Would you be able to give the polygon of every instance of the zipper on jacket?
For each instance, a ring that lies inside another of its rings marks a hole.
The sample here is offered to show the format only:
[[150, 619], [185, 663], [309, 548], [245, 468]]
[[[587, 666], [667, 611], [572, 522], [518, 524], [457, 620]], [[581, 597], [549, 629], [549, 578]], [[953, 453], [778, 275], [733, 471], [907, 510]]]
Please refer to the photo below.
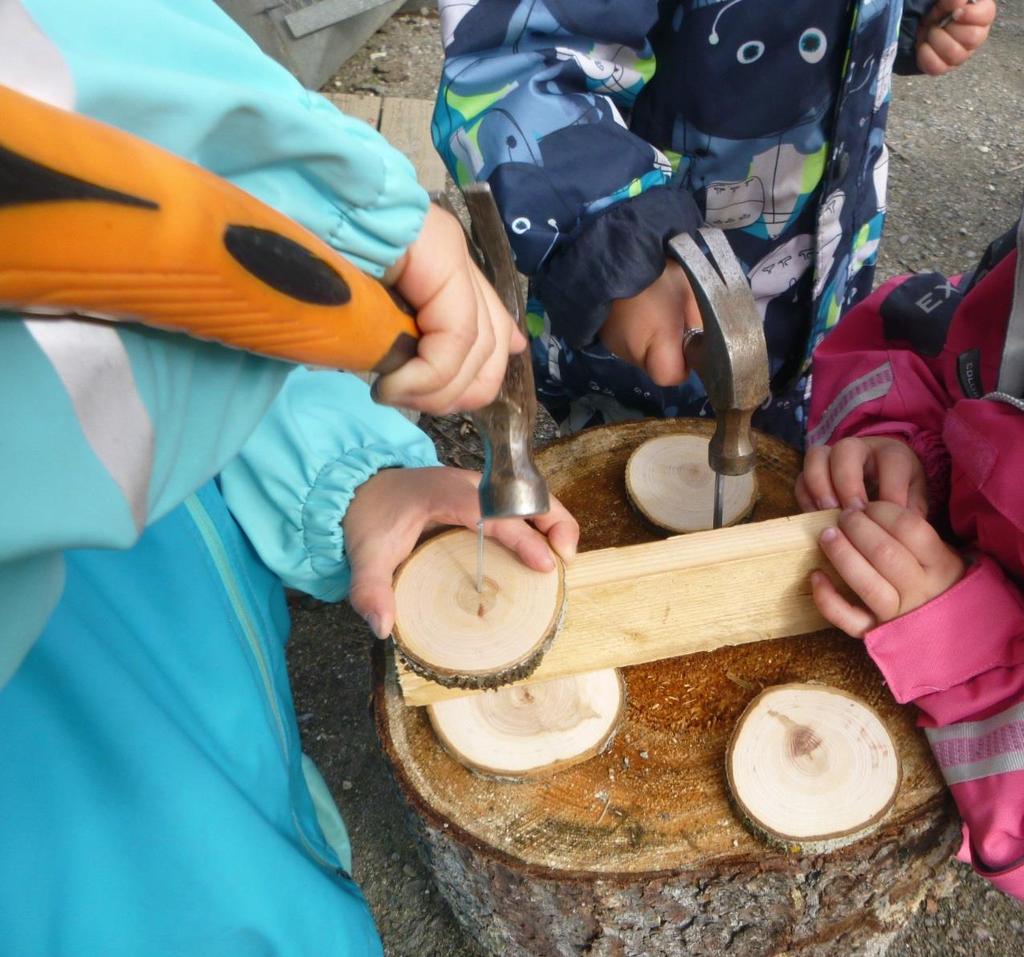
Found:
[[[289, 754], [286, 731], [270, 675], [270, 669], [259, 637], [255, 619], [233, 568], [225, 546], [212, 519], [196, 495], [191, 495], [184, 503], [204, 542], [215, 566], [259, 672], [266, 700], [272, 714], [279, 744], [290, 779], [294, 770]], [[344, 870], [325, 858], [312, 844], [305, 833], [293, 804], [290, 809], [293, 826], [304, 849], [318, 864], [335, 874]]]

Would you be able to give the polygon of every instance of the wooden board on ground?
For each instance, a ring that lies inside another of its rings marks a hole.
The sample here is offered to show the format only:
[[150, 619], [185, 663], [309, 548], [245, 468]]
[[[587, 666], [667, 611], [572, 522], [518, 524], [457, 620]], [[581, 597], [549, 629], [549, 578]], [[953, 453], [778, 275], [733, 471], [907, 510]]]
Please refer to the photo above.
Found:
[[[436, 881], [464, 926], [486, 954], [565, 955], [726, 955], [736, 957], [798, 951], [802, 957], [877, 952], [927, 893], [959, 840], [946, 791], [910, 709], [895, 704], [859, 641], [831, 632], [734, 647], [625, 669], [627, 704], [619, 730], [608, 751], [542, 780], [512, 783], [484, 779], [458, 764], [438, 742], [424, 709], [407, 707], [379, 642], [374, 707], [379, 736]], [[872, 836], [831, 854], [803, 857], [769, 846], [749, 833], [730, 804], [724, 770], [725, 753], [732, 731], [748, 703], [770, 684], [822, 681], [858, 696], [878, 712], [893, 738], [903, 767], [903, 780], [888, 816]], [[626, 501], [623, 472], [630, 451], [649, 436], [687, 429], [709, 433], [704, 422], [644, 421], [587, 431], [542, 449], [537, 459], [554, 492], [581, 521], [583, 550], [648, 542], [655, 536]], [[759, 451], [760, 498], [752, 519], [773, 519], [797, 511], [792, 492], [799, 456], [779, 442], [762, 440]]]
[[431, 123], [434, 105], [432, 101], [387, 96], [383, 101], [379, 128], [382, 135], [411, 160], [416, 170], [419, 181], [429, 193], [445, 189], [446, 171], [433, 145], [431, 134]]
[[379, 127], [381, 109], [381, 98], [373, 95], [343, 94], [327, 94], [327, 98], [344, 113], [364, 121], [375, 129]]

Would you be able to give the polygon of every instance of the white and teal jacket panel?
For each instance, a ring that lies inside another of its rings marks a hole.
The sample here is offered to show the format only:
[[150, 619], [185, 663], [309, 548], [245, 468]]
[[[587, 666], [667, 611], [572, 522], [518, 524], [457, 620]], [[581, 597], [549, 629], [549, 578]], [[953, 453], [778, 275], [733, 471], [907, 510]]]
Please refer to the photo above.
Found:
[[380, 957], [380, 943], [360, 892], [349, 878], [352, 857], [344, 825], [317, 770], [302, 753], [284, 654], [289, 625], [281, 581], [324, 595], [342, 595], [348, 582], [339, 522], [353, 490], [379, 467], [433, 464], [433, 450], [426, 437], [398, 414], [372, 405], [365, 385], [353, 376], [296, 369], [243, 450], [220, 475], [148, 528], [128, 550], [90, 548], [67, 551], [65, 592], [39, 637], [0, 695], [0, 819], [4, 821], [4, 853], [0, 855], [0, 886], [32, 889], [0, 898], [0, 921], [9, 953], [123, 957], [195, 954]]
[[[130, 548], [147, 525], [166, 515], [235, 456], [277, 395], [291, 366], [206, 344], [138, 328], [6, 316], [0, 320], [0, 401], [4, 410], [0, 435], [0, 687], [9, 678], [54, 609], [63, 587], [66, 548]], [[419, 233], [428, 200], [407, 160], [364, 123], [344, 116], [270, 60], [209, 0], [116, 0], [86, 5], [69, 0], [0, 0], [0, 82], [135, 133], [211, 169], [301, 222], [370, 272], [379, 275]], [[315, 591], [337, 597], [343, 590], [343, 573], [325, 591], [312, 583], [313, 565], [307, 560], [305, 582]], [[408, 438], [398, 417], [366, 405], [360, 411], [387, 419]], [[249, 530], [259, 549], [262, 524]], [[340, 531], [329, 543], [340, 549]]]

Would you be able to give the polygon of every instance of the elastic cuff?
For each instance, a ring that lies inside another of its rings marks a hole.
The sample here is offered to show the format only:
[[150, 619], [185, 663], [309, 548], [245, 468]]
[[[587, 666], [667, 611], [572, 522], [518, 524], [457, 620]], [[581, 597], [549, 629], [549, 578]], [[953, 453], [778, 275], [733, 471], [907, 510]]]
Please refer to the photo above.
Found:
[[1009, 587], [1000, 566], [988, 557], [978, 556], [961, 581], [936, 598], [917, 609], [868, 632], [865, 641], [866, 649], [882, 673], [897, 702], [906, 703], [928, 694], [945, 691], [993, 668], [1012, 666], [1015, 662], [1007, 633], [1015, 633], [1024, 615], [1024, 604], [1015, 588]]
[[344, 549], [343, 518], [359, 487], [381, 469], [397, 467], [416, 468], [438, 466], [435, 458], [410, 458], [387, 446], [369, 446], [350, 449], [341, 457], [325, 464], [317, 474], [301, 509], [302, 539], [306, 558], [312, 571], [310, 594], [322, 601], [338, 601], [347, 594], [350, 582], [350, 569]]
[[651, 188], [637, 196], [609, 207], [585, 227], [578, 237], [555, 256], [534, 279], [534, 289], [547, 310], [553, 332], [565, 338], [571, 346], [580, 347], [592, 342], [606, 320], [612, 300], [629, 298], [643, 291], [660, 276], [666, 265], [665, 242], [680, 232], [694, 232], [703, 220], [691, 194], [671, 185]]

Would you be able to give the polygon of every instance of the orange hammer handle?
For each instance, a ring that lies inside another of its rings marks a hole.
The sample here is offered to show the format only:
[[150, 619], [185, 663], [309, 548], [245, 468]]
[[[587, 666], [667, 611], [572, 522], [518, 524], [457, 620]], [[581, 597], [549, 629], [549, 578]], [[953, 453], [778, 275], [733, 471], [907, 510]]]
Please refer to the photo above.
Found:
[[301, 226], [222, 179], [146, 141], [93, 120], [54, 108], [0, 85], [0, 308], [37, 314], [77, 314], [118, 321], [137, 322], [277, 358], [356, 371], [391, 371], [415, 353], [416, 325], [383, 287]]

